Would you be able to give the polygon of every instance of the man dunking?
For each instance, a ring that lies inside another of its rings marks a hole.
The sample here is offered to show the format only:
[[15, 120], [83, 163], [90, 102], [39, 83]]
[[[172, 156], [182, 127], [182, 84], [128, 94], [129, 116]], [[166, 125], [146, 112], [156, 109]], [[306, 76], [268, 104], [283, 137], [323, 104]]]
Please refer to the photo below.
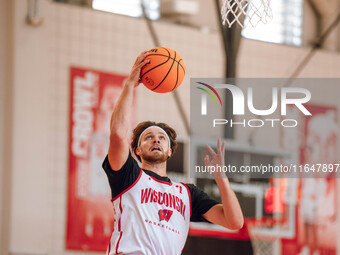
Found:
[[[232, 229], [240, 229], [243, 225], [243, 216], [237, 199], [224, 173], [213, 173], [222, 199], [222, 205], [211, 199], [202, 191], [192, 184], [173, 183], [166, 175], [166, 161], [174, 152], [176, 148], [176, 132], [166, 124], [147, 121], [141, 123], [134, 129], [131, 144], [131, 150], [142, 163], [142, 169], [138, 166], [137, 162], [131, 155], [127, 138], [127, 133], [130, 126], [131, 119], [134, 88], [139, 85], [140, 71], [143, 66], [148, 63], [149, 59], [143, 60], [148, 56], [149, 52], [143, 52], [138, 57], [135, 62], [112, 114], [110, 128], [110, 142], [108, 154], [103, 163], [103, 167], [108, 177], [112, 193], [112, 201], [114, 206], [115, 220], [114, 228], [107, 254], [134, 254], [177, 255], [182, 252], [188, 233], [190, 221], [208, 221]], [[210, 155], [204, 158], [206, 165], [224, 165], [224, 142], [217, 141], [217, 153], [207, 145]]]

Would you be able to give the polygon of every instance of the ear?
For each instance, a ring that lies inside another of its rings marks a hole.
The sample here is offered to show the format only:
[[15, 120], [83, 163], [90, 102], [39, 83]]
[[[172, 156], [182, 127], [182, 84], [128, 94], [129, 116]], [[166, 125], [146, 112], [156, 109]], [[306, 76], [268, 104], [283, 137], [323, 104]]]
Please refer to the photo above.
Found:
[[135, 151], [135, 154], [139, 156], [140, 156], [140, 147], [137, 147]]
[[168, 157], [170, 158], [172, 154], [172, 150], [171, 147], [168, 151]]

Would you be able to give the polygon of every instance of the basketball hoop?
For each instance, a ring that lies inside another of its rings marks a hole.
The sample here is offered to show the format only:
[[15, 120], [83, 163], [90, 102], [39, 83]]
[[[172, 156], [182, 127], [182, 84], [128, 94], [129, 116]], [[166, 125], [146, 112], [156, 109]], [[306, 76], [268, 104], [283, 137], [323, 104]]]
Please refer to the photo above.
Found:
[[253, 254], [256, 255], [268, 255], [279, 254], [277, 253], [278, 247], [278, 237], [273, 235], [263, 234], [261, 230], [273, 228], [275, 224], [275, 220], [272, 218], [263, 218], [259, 219], [247, 219], [246, 224], [251, 242], [253, 250]]
[[[223, 25], [228, 24], [229, 28], [236, 22], [243, 28], [249, 23], [254, 27], [260, 22], [267, 23], [268, 18], [272, 18], [272, 11], [270, 7], [270, 0], [224, 0], [223, 6], [221, 12], [223, 23]], [[243, 24], [243, 19], [245, 19], [246, 24]]]

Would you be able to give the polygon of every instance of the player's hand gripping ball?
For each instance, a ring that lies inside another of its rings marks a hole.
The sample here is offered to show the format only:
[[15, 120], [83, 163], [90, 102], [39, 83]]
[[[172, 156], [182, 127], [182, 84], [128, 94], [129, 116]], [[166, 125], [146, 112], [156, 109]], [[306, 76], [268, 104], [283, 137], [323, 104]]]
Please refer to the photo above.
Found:
[[182, 82], [184, 78], [185, 74], [185, 66], [182, 58], [179, 53], [174, 50], [170, 48], [164, 47], [158, 47], [151, 49], [149, 55], [145, 58], [151, 61], [145, 65], [141, 70], [140, 79], [143, 84], [149, 89], [155, 92], [160, 93], [165, 93], [170, 92], [176, 89]]

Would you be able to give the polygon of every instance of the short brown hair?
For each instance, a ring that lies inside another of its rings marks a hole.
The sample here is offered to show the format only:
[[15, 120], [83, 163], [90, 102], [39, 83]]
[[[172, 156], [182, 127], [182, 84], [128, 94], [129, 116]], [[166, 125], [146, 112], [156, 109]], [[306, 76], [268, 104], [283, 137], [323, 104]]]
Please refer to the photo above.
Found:
[[177, 143], [176, 140], [177, 134], [175, 130], [168, 125], [164, 123], [158, 123], [151, 121], [145, 121], [140, 123], [139, 123], [133, 131], [131, 144], [131, 148], [133, 152], [137, 157], [140, 162], [141, 162], [141, 160], [140, 156], [136, 154], [136, 150], [138, 146], [138, 141], [140, 136], [145, 129], [151, 126], [157, 126], [161, 128], [166, 132], [169, 137], [171, 146], [172, 154], [173, 155], [174, 154], [177, 147]]

